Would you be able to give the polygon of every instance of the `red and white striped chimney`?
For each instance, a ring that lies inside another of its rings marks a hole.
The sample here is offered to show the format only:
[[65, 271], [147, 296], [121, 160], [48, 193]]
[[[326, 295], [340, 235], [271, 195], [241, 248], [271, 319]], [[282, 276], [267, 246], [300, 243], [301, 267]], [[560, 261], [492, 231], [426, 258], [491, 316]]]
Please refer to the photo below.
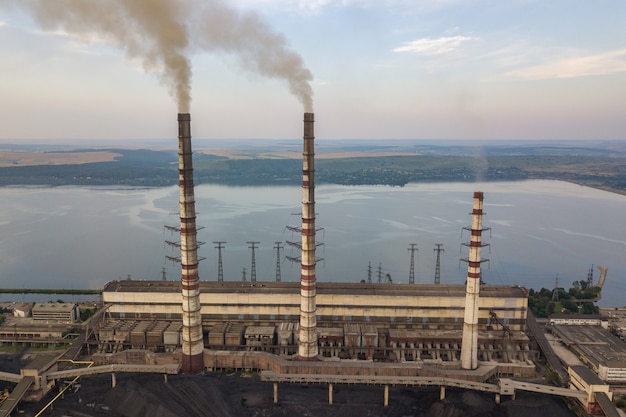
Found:
[[468, 268], [466, 288], [466, 299], [464, 315], [464, 322], [461, 351], [461, 365], [463, 369], [476, 369], [478, 366], [478, 310], [481, 275], [481, 252], [482, 244], [481, 240], [483, 228], [482, 226], [483, 210], [483, 192], [474, 192], [471, 232], [471, 237], [469, 247]]
[[314, 171], [314, 113], [304, 113], [303, 175], [302, 192], [303, 190], [302, 210], [301, 255], [301, 295], [299, 345], [299, 360], [314, 360], [318, 355], [318, 346], [316, 324], [316, 245], [315, 238], [316, 228], [315, 224]]
[[195, 373], [202, 372], [204, 368], [203, 354], [204, 350], [201, 316], [201, 311], [199, 286], [196, 221], [191, 140], [190, 113], [178, 113], [179, 141], [179, 174], [181, 255], [182, 277], [181, 281], [182, 291], [182, 360], [181, 367], [183, 372]]

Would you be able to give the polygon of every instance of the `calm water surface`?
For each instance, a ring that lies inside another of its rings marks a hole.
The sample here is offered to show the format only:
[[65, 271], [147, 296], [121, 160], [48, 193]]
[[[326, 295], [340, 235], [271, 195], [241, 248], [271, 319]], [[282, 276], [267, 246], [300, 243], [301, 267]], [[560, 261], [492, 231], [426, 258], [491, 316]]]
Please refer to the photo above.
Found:
[[[319, 236], [317, 280], [355, 282], [367, 279], [370, 264], [372, 281], [377, 282], [379, 269], [394, 281], [408, 283], [410, 260], [409, 244], [416, 243], [415, 266], [415, 283], [433, 283], [435, 268], [435, 243], [443, 244], [444, 251], [441, 255], [441, 283], [464, 283], [467, 265], [458, 261], [468, 253], [461, 243], [469, 241], [469, 234], [461, 228], [470, 225], [473, 191], [484, 191], [484, 226], [492, 228], [484, 240], [491, 245], [482, 254], [491, 261], [484, 264], [483, 276], [486, 283], [553, 288], [558, 274], [560, 286], [569, 287], [574, 280], [586, 280], [589, 269], [594, 265], [594, 280], [599, 278], [598, 264], [609, 268], [601, 306], [626, 305], [626, 197], [567, 183], [552, 181], [526, 181], [518, 182], [469, 184], [464, 183], [410, 184], [404, 187], [364, 186], [353, 187], [330, 185], [316, 187], [316, 222]], [[0, 287], [101, 288], [107, 281], [130, 276], [134, 279], [162, 279], [164, 267], [167, 279], [178, 280], [180, 266], [166, 260], [166, 256], [175, 256], [177, 251], [164, 241], [179, 241], [163, 225], [178, 225], [178, 188], [45, 187], [21, 188], [0, 188]], [[213, 241], [227, 241], [222, 252], [225, 281], [242, 280], [244, 267], [249, 280], [251, 269], [251, 251], [247, 242], [259, 242], [255, 254], [257, 281], [274, 281], [276, 277], [276, 242], [281, 242], [280, 270], [282, 281], [298, 281], [300, 266], [285, 259], [285, 255], [298, 257], [298, 251], [285, 242], [301, 240], [285, 226], [300, 226], [301, 189], [297, 187], [230, 187], [214, 185], [196, 186], [196, 209], [198, 213], [199, 240], [206, 242], [200, 249], [200, 256], [207, 257], [200, 265], [201, 280], [216, 280], [218, 252]], [[17, 297], [4, 295], [0, 301]]]

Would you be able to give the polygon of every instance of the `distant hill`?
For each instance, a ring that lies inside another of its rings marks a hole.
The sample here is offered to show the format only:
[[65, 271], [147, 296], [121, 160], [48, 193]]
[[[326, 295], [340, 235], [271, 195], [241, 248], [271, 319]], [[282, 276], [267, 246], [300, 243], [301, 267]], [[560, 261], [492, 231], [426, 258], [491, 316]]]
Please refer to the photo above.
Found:
[[[347, 141], [316, 141], [316, 184], [329, 183], [351, 185], [377, 184], [401, 186], [410, 182], [437, 181], [505, 181], [531, 179], [550, 179], [568, 181], [626, 195], [626, 142], [562, 142], [558, 143], [502, 142], [482, 144], [462, 142], [434, 143], [419, 141]], [[0, 185], [103, 185], [164, 186], [177, 184], [177, 149], [170, 149], [82, 148], [65, 145], [0, 145]], [[301, 141], [230, 141], [226, 143], [199, 140], [195, 143], [194, 164], [195, 183], [215, 183], [231, 185], [301, 184]]]

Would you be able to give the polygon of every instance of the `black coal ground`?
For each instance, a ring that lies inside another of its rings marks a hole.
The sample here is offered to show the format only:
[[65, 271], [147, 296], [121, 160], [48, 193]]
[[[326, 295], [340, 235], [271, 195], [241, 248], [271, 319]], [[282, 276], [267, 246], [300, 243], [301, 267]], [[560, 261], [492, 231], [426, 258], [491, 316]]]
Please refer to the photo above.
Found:
[[[284, 416], [335, 417], [372, 417], [376, 416], [403, 417], [575, 417], [561, 400], [553, 397], [529, 393], [518, 393], [516, 400], [506, 400], [496, 406], [493, 395], [464, 390], [447, 389], [445, 401], [439, 401], [439, 388], [426, 388], [390, 387], [388, 407], [383, 407], [383, 386], [334, 385], [333, 405], [328, 405], [328, 385], [278, 384], [279, 404], [273, 404], [273, 387], [271, 383], [261, 382], [256, 376], [217, 374], [208, 373], [200, 375], [181, 375], [169, 376], [166, 384], [162, 376], [142, 374], [116, 374], [116, 388], [111, 388], [111, 375], [104, 375], [81, 378], [79, 390], [70, 389], [42, 416], [89, 417], [179, 417], [183, 416], [238, 417], [280, 417]], [[54, 391], [38, 404], [21, 404], [22, 416], [34, 416], [55, 393]]]

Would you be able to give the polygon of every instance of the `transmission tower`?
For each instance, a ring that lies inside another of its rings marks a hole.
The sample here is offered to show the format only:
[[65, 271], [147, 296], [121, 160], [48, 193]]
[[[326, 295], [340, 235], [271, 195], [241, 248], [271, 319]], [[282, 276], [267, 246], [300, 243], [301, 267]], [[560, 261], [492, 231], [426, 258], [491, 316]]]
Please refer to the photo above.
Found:
[[378, 272], [378, 284], [382, 284], [382, 267], [380, 262], [379, 261]]
[[252, 250], [251, 261], [251, 267], [250, 278], [251, 282], [256, 282], [256, 269], [255, 254], [255, 250], [258, 246], [255, 246], [261, 242], [257, 242], [249, 241], [250, 242], [246, 242], [250, 245], [248, 248]]
[[273, 248], [276, 249], [276, 250], [277, 255], [276, 260], [276, 282], [281, 282], [281, 278], [280, 259], [280, 251], [282, 248], [281, 246], [282, 242], [275, 242], [276, 244], [277, 245]]
[[589, 270], [587, 278], [587, 288], [593, 288], [593, 274], [594, 276], [593, 264]]
[[242, 273], [242, 281], [245, 282], [246, 282], [246, 269], [244, 266]]
[[435, 245], [437, 247], [433, 250], [437, 252], [436, 261], [436, 266], [435, 273], [434, 284], [439, 285], [440, 283], [441, 270], [440, 269], [440, 254], [445, 251], [443, 248], [443, 244], [439, 243]]
[[223, 269], [222, 254], [222, 249], [226, 248], [224, 247], [226, 246], [221, 246], [226, 244], [227, 243], [224, 241], [215, 241], [212, 243], [216, 244], [215, 248], [218, 249], [218, 282], [223, 282]]
[[164, 267], [163, 266], [161, 273], [162, 271], [162, 281], [167, 281], [167, 269]]
[[368, 265], [368, 276], [367, 283], [370, 284], [372, 283], [372, 271], [371, 262], [369, 262]]
[[559, 277], [557, 273], [555, 280], [555, 284], [552, 296], [552, 301], [554, 301], [558, 302], [559, 300]]
[[414, 257], [414, 253], [418, 250], [415, 243], [411, 243], [408, 250], [411, 252], [410, 262], [409, 279], [409, 284], [414, 284], [415, 282], [415, 278]]

